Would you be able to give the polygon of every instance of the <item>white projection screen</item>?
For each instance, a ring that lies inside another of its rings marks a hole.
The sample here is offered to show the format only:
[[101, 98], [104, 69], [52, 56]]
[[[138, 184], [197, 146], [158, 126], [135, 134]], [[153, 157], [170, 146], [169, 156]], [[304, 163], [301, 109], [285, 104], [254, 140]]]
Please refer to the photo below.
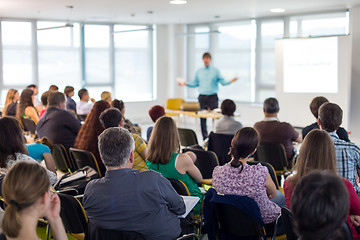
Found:
[[347, 127], [348, 123], [348, 113], [350, 105], [351, 57], [350, 36], [333, 36], [329, 37], [284, 39], [276, 40], [276, 95], [280, 104], [280, 112], [279, 116], [280, 120], [288, 122], [295, 126], [304, 127], [316, 121], [310, 112], [309, 105], [312, 99], [317, 96], [325, 96], [329, 101], [337, 103], [343, 110], [343, 122], [342, 126]]

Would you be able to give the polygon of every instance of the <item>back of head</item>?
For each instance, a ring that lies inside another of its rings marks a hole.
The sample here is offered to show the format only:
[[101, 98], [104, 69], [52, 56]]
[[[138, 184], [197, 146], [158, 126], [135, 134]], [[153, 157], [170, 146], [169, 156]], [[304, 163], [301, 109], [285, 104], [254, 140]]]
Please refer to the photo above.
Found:
[[148, 147], [147, 156], [147, 160], [154, 163], [167, 164], [170, 160], [171, 156], [173, 152], [178, 152], [180, 149], [180, 141], [177, 127], [174, 121], [171, 117], [163, 116], [156, 121], [155, 125], [150, 138]]
[[55, 85], [52, 85], [50, 86], [48, 91], [54, 91], [54, 92], [58, 91], [59, 88]]
[[251, 153], [253, 153], [258, 145], [259, 141], [258, 133], [257, 132], [254, 128], [249, 127], [245, 127], [240, 129], [236, 132], [231, 144], [230, 153], [233, 159], [230, 164], [234, 167], [238, 167], [243, 164], [241, 164], [240, 159], [248, 157]]
[[336, 170], [337, 164], [336, 160], [335, 147], [333, 142], [330, 136], [326, 131], [317, 129], [312, 129], [306, 136], [301, 146], [295, 167], [297, 173], [294, 175], [293, 182], [295, 185], [299, 182], [301, 177], [305, 176], [309, 172], [315, 170], [326, 170], [336, 175]]
[[159, 105], [157, 105], [153, 106], [149, 111], [149, 114], [153, 122], [156, 122], [160, 117], [165, 116], [165, 111], [164, 107], [163, 107]]
[[36, 140], [36, 142], [44, 145], [48, 146], [52, 153], [54, 145], [52, 141], [47, 137], [43, 137], [40, 139]]
[[268, 98], [264, 101], [263, 108], [264, 112], [267, 113], [271, 114], [278, 113], [279, 111], [279, 103], [277, 99], [275, 98]]
[[99, 118], [99, 119], [101, 123], [105, 130], [106, 129], [112, 127], [118, 127], [122, 119], [121, 111], [115, 108], [109, 108], [102, 112]]
[[34, 91], [30, 89], [24, 89], [21, 94], [20, 96], [20, 100], [18, 106], [17, 105], [16, 117], [18, 120], [22, 120], [21, 119], [25, 113], [26, 106], [27, 107], [34, 107], [33, 102], [32, 96], [34, 95]]
[[80, 99], [81, 100], [84, 95], [88, 93], [88, 90], [84, 88], [82, 90], [81, 88], [78, 92], [78, 95]]
[[318, 117], [318, 111], [321, 105], [327, 102], [328, 102], [330, 101], [326, 98], [322, 96], [317, 96], [319, 97], [316, 97], [311, 101], [310, 106], [309, 106], [312, 113], [317, 120]]
[[236, 111], [236, 104], [234, 103], [235, 102], [229, 99], [224, 100], [221, 104], [221, 111], [223, 115], [229, 116], [233, 116], [235, 111]]
[[64, 90], [64, 93], [66, 96], [70, 96], [68, 95], [72, 92], [74, 92], [74, 87], [70, 86], [66, 86]]
[[50, 91], [48, 98], [48, 106], [51, 107], [60, 107], [58, 106], [62, 103], [65, 103], [65, 96], [64, 94], [60, 92], [56, 92]]
[[337, 104], [328, 102], [323, 104], [322, 104], [319, 109], [319, 117], [322, 130], [323, 129], [327, 131], [328, 132], [333, 132], [337, 130], [341, 124], [342, 122], [343, 111], [342, 110]]
[[109, 97], [111, 100], [111, 93], [107, 91], [105, 91], [101, 93], [101, 100], [106, 101]]
[[105, 130], [99, 135], [98, 140], [98, 146], [101, 158], [105, 166], [112, 167], [121, 167], [125, 166], [128, 162], [130, 158], [131, 154], [135, 147], [135, 143], [133, 138], [129, 131], [123, 128], [113, 127], [114, 128], [109, 128]]
[[24, 141], [20, 124], [18, 120], [12, 117], [4, 117], [0, 119], [0, 167], [6, 168], [7, 160], [8, 156], [13, 156], [14, 159], [16, 153], [22, 153], [26, 154], [27, 151], [24, 145]]
[[48, 91], [44, 92], [41, 96], [41, 101], [44, 106], [47, 106], [48, 104], [48, 98], [51, 91]]
[[302, 240], [310, 240], [314, 239], [321, 240], [326, 240], [330, 239], [335, 240], [340, 239], [344, 239], [342, 235], [341, 227], [347, 216], [349, 209], [349, 199], [348, 192], [344, 184], [344, 180], [334, 174], [323, 172], [313, 172], [303, 177], [299, 183], [295, 188], [291, 200], [291, 206], [295, 219], [296, 231]]
[[114, 99], [111, 103], [111, 107], [116, 108], [120, 110], [120, 112], [123, 110], [124, 106], [124, 102], [122, 100]]
[[31, 206], [49, 190], [50, 184], [48, 176], [45, 169], [38, 164], [26, 161], [20, 161], [11, 167], [11, 168], [7, 173], [3, 181], [2, 188], [2, 193], [5, 201], [8, 205], [2, 220], [2, 229], [7, 237], [17, 238], [22, 227], [22, 220], [19, 214], [20, 211]]
[[25, 88], [28, 89], [33, 89], [37, 88], [37, 85], [33, 84], [29, 85]]

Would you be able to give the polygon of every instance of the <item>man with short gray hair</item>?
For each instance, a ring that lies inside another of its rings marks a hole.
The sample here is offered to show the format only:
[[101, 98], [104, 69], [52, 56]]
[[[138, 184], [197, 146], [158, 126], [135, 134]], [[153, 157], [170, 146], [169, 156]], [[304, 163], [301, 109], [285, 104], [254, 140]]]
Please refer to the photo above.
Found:
[[180, 222], [178, 216], [185, 213], [185, 206], [182, 199], [173, 188], [168, 180], [164, 178], [158, 173], [154, 171], [147, 171], [141, 172], [132, 168], [134, 161], [134, 150], [135, 144], [132, 136], [127, 129], [117, 127], [113, 127], [105, 130], [98, 138], [98, 145], [101, 158], [107, 170], [104, 178], [93, 180], [88, 183], [84, 193], [83, 204], [89, 219], [94, 225], [100, 228], [122, 231], [132, 231], [140, 233], [148, 240], [166, 240], [175, 238], [181, 233]]

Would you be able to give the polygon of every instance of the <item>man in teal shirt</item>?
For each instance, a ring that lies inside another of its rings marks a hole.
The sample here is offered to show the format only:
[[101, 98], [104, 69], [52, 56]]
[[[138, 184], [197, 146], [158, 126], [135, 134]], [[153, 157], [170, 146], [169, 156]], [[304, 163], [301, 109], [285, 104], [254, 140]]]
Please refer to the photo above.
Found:
[[[228, 85], [237, 80], [237, 78], [234, 78], [230, 81], [226, 81], [222, 76], [220, 72], [217, 68], [210, 66], [211, 61], [211, 57], [210, 53], [204, 53], [203, 56], [204, 67], [197, 70], [194, 80], [190, 82], [185, 83], [179, 83], [180, 86], [185, 86], [196, 88], [194, 87], [199, 87], [199, 95], [198, 99], [200, 104], [200, 108], [204, 110], [212, 110], [218, 107], [218, 98], [217, 93], [219, 89], [218, 84], [219, 83], [224, 86]], [[204, 141], [208, 136], [206, 121], [206, 118], [201, 118], [200, 123], [201, 121], [201, 129]]]

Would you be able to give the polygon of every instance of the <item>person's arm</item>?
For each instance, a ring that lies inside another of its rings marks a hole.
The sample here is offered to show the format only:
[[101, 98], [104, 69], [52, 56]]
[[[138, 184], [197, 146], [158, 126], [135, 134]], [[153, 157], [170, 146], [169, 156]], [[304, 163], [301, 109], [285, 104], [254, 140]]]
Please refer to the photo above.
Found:
[[296, 130], [294, 127], [289, 124], [288, 125], [288, 131], [291, 137], [292, 141], [294, 141], [300, 143], [302, 142], [302, 135], [297, 131]]
[[221, 85], [225, 86], [230, 84], [236, 81], [237, 79], [236, 77], [230, 80], [231, 81], [226, 81], [223, 77], [219, 70], [217, 70], [217, 77], [218, 83], [219, 81]]
[[65, 231], [60, 215], [60, 206], [61, 208], [59, 196], [55, 193], [54, 192], [50, 192], [50, 205], [48, 211], [47, 211], [45, 216], [46, 218], [49, 222], [51, 228], [52, 234], [55, 240], [67, 240], [68, 238]]
[[299, 133], [297, 138], [296, 138], [295, 142], [301, 143], [302, 141], [302, 135]]
[[25, 115], [29, 117], [33, 120], [35, 124], [37, 124], [39, 120], [39, 117], [37, 112], [35, 108], [31, 107], [27, 107], [25, 110]]
[[196, 154], [191, 151], [187, 151], [189, 152], [184, 153], [189, 156], [193, 162], [194, 163], [195, 163], [197, 159]]
[[43, 153], [43, 155], [47, 169], [55, 173], [56, 175], [56, 171], [54, 161], [52, 157], [51, 153]]
[[183, 200], [174, 189], [169, 181], [163, 177], [159, 175], [157, 178], [157, 186], [159, 191], [162, 196], [163, 199], [168, 203], [168, 207], [170, 211], [177, 215], [181, 215], [185, 213], [186, 209], [185, 205]]
[[269, 199], [271, 199], [275, 197], [276, 197], [277, 191], [276, 192], [276, 187], [274, 183], [269, 174], [268, 173], [266, 179], [265, 183], [266, 191]]
[[186, 83], [186, 86], [194, 88], [199, 86], [199, 82], [198, 73], [196, 73], [195, 76], [194, 80]]
[[184, 172], [188, 173], [193, 180], [198, 183], [202, 182], [203, 178], [201, 173], [200, 171], [195, 165], [193, 161], [189, 155], [185, 154], [181, 154], [177, 157], [179, 158], [176, 165], [176, 169], [181, 173]]
[[72, 113], [65, 111], [68, 115], [67, 114], [67, 119], [66, 123], [68, 126], [72, 131], [74, 133], [77, 135], [81, 127], [81, 125], [80, 121], [76, 118], [75, 117]]
[[351, 215], [360, 215], [360, 199], [356, 193], [354, 187], [348, 180], [344, 179], [344, 182], [346, 187], [349, 194], [349, 202], [350, 200], [349, 213]]

